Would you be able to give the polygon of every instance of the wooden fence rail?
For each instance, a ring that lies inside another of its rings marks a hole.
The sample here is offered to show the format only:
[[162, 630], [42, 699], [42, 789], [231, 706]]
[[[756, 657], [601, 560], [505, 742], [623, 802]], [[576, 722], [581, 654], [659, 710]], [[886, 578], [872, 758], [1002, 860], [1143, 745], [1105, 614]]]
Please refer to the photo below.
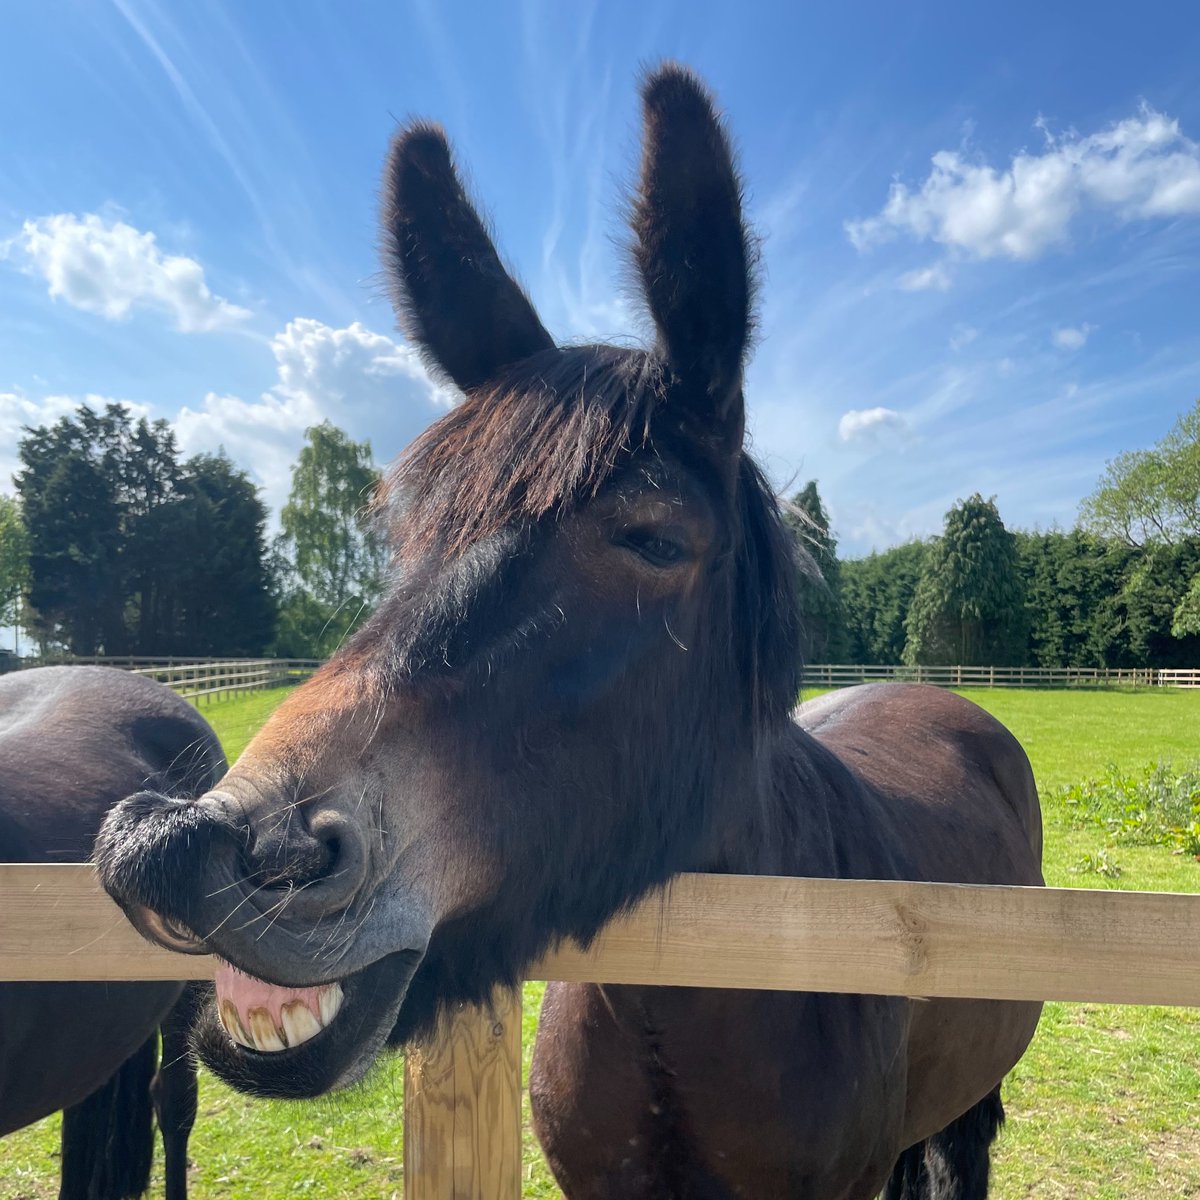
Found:
[[[1200, 895], [876, 881], [686, 875], [629, 915], [610, 924], [589, 952], [566, 946], [530, 971], [532, 979], [863, 993], [924, 997], [978, 997], [1200, 1006]], [[499, 997], [491, 1011], [456, 1013], [439, 1044], [406, 1067], [406, 1195], [409, 1200], [514, 1200], [520, 1193], [519, 1100], [520, 1096], [519, 997]], [[0, 980], [93, 980], [207, 978], [212, 960], [171, 954], [144, 943], [99, 887], [89, 866], [0, 864]]]

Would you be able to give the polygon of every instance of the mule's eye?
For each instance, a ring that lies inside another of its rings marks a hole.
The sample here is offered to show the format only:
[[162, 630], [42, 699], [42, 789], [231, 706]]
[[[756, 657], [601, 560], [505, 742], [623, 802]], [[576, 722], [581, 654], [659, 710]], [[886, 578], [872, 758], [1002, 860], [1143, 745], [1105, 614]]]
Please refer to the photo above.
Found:
[[624, 531], [620, 538], [620, 543], [636, 553], [654, 566], [665, 567], [676, 565], [686, 557], [686, 549], [680, 543], [653, 530], [635, 528]]

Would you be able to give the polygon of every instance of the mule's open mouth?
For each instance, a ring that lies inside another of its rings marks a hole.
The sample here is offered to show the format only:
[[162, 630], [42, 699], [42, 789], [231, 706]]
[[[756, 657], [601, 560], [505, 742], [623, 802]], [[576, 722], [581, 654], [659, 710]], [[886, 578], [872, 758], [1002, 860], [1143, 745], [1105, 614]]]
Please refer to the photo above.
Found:
[[214, 979], [215, 994], [198, 1014], [191, 1043], [202, 1061], [224, 1082], [246, 1093], [289, 1099], [309, 1097], [352, 1084], [363, 1077], [393, 1031], [410, 982], [424, 955], [420, 950], [393, 952], [362, 968], [325, 983], [300, 986], [273, 984], [219, 959]]
[[310, 1041], [325, 1030], [336, 1018], [343, 1005], [344, 991], [338, 982], [309, 987], [295, 988], [272, 984], [248, 974], [221, 959], [214, 977], [218, 1021], [229, 1037], [241, 1047], [267, 1053], [275, 1053], [296, 1047]]

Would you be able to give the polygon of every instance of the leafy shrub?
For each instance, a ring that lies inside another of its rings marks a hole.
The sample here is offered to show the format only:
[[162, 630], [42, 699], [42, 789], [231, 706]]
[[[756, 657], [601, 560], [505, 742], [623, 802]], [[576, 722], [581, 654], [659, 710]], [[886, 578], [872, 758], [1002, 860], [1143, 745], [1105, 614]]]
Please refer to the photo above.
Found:
[[1168, 764], [1158, 763], [1146, 766], [1137, 775], [1124, 775], [1111, 766], [1102, 778], [1060, 789], [1056, 799], [1075, 811], [1081, 822], [1098, 824], [1113, 840], [1136, 845], [1167, 845], [1200, 859], [1200, 766], [1176, 773]]

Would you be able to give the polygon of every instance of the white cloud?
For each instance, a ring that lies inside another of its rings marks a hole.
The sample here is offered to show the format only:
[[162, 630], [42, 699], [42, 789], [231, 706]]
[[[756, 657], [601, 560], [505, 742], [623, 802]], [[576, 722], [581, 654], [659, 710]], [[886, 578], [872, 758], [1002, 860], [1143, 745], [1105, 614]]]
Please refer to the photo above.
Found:
[[370, 413], [395, 404], [398, 380], [417, 386], [424, 398], [448, 408], [457, 394], [432, 383], [416, 351], [356, 322], [345, 328], [332, 328], [312, 318], [296, 318], [271, 341], [279, 378], [278, 392], [324, 405]]
[[98, 215], [61, 213], [25, 221], [14, 243], [25, 254], [29, 271], [42, 277], [49, 286], [49, 294], [85, 311], [114, 320], [124, 320], [136, 306], [167, 313], [181, 332], [200, 332], [229, 327], [250, 316], [247, 310], [211, 293], [202, 266], [191, 257], [163, 254], [153, 233], [140, 231], [122, 221], [108, 221]]
[[18, 444], [25, 435], [25, 428], [52, 424], [61, 417], [73, 414], [82, 403], [100, 412], [109, 404], [121, 404], [130, 410], [135, 419], [150, 415], [149, 408], [145, 405], [116, 400], [97, 394], [73, 395], [54, 394], [35, 398], [21, 392], [0, 392], [0, 492], [9, 490], [13, 473], [19, 468]]
[[263, 487], [268, 504], [277, 512], [288, 494], [291, 470], [307, 428], [328, 418], [358, 440], [369, 439], [377, 461], [386, 462], [456, 398], [456, 394], [430, 381], [415, 351], [356, 322], [345, 328], [333, 328], [310, 318], [296, 318], [271, 340], [278, 381], [256, 401], [209, 392], [199, 409], [183, 408], [174, 421], [182, 450], [188, 454], [225, 448], [235, 461], [247, 467]]
[[1086, 322], [1078, 327], [1065, 327], [1054, 329], [1052, 336], [1053, 343], [1059, 348], [1072, 351], [1081, 349], [1085, 344], [1090, 334], [1096, 328]]
[[867, 410], [850, 410], [843, 414], [838, 425], [839, 438], [844, 443], [873, 448], [878, 448], [906, 440], [910, 432], [909, 420], [902, 414], [886, 407], [875, 407]]
[[916, 188], [894, 181], [886, 204], [877, 216], [845, 223], [849, 238], [860, 251], [903, 232], [920, 241], [930, 240], [978, 258], [1034, 259], [1067, 239], [1072, 221], [1087, 209], [1103, 212], [1121, 221], [1200, 214], [1200, 145], [1183, 134], [1178, 122], [1143, 104], [1136, 114], [1088, 137], [1072, 132], [1054, 138], [1038, 123], [1048, 141], [1042, 153], [1017, 153], [1005, 169], [967, 160], [959, 151], [942, 150], [933, 155], [931, 174]]
[[897, 285], [901, 290], [910, 291], [939, 290], [944, 291], [949, 289], [952, 282], [950, 274], [944, 263], [939, 263], [910, 271], [898, 278]]

